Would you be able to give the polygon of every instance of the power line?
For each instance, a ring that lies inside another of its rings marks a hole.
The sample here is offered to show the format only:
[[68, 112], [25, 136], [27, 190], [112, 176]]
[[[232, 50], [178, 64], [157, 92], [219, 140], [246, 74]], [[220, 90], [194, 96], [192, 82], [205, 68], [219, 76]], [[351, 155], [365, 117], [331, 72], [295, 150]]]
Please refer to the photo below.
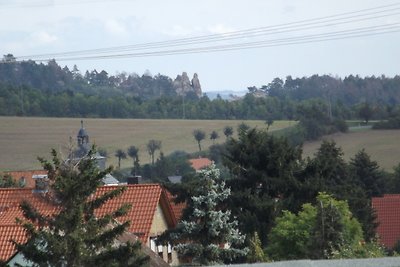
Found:
[[[267, 47], [272, 47], [319, 42], [371, 36], [399, 32], [400, 30], [400, 23], [394, 23], [394, 24], [366, 27], [357, 29], [332, 32], [327, 33], [277, 39], [273, 39], [265, 41], [249, 42], [215, 46], [209, 46], [203, 47], [168, 50], [144, 52], [103, 55], [82, 56], [68, 57], [63, 57], [57, 58], [57, 61], [85, 60], [118, 58], [137, 57], [164, 56], [187, 54], [205, 53], [216, 52], [231, 51], [249, 49]], [[44, 58], [40, 58], [35, 61], [49, 61], [49, 59]]]
[[17, 58], [21, 60], [40, 57], [48, 57], [48, 58], [64, 56], [73, 56], [93, 54], [102, 54], [114, 52], [118, 52], [138, 50], [146, 50], [160, 48], [167, 48], [175, 46], [194, 45], [211, 42], [224, 41], [259, 37], [269, 35], [279, 34], [299, 31], [300, 30], [309, 30], [319, 28], [327, 27], [327, 23], [331, 24], [340, 25], [374, 19], [397, 15], [400, 13], [398, 12], [393, 12], [400, 9], [400, 3], [387, 5], [334, 15], [282, 24], [230, 32], [222, 35], [218, 34], [207, 35], [157, 42], [146, 43], [124, 46], [96, 49], [85, 50], [46, 54], [21, 56]]
[[[18, 61], [28, 59], [38, 61], [49, 61], [52, 57], [59, 61], [79, 60], [136, 57], [161, 56], [217, 52], [290, 45], [345, 39], [377, 35], [381, 34], [394, 33], [400, 31], [399, 23], [384, 24], [372, 26], [311, 34], [305, 34], [304, 31], [326, 28], [333, 26], [353, 24], [357, 22], [374, 20], [394, 16], [400, 14], [400, 3], [387, 5], [355, 11], [322, 17], [275, 25], [248, 29], [221, 34], [204, 35], [200, 36], [183, 38], [172, 40], [106, 48], [34, 55], [17, 57]], [[262, 40], [250, 42], [226, 43], [227, 41], [231, 41], [280, 35], [295, 32], [298, 36]], [[213, 45], [203, 46], [199, 46], [208, 43], [214, 43]], [[225, 42], [225, 44], [215, 44], [219, 42]]]

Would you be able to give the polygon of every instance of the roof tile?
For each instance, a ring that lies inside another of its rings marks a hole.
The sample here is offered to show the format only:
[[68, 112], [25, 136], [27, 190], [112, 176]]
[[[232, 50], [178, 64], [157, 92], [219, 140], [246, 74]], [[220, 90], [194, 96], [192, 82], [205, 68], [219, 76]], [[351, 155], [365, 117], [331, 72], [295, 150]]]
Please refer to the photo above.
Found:
[[209, 166], [214, 162], [207, 158], [197, 158], [195, 159], [190, 159], [189, 161], [193, 168], [197, 171], [198, 171], [204, 168]]
[[385, 195], [382, 197], [378, 197], [372, 198], [372, 206], [375, 210], [376, 214], [376, 220], [378, 224], [377, 231], [381, 244], [389, 248], [393, 248], [396, 243], [400, 240], [400, 194], [392, 194], [390, 195]]

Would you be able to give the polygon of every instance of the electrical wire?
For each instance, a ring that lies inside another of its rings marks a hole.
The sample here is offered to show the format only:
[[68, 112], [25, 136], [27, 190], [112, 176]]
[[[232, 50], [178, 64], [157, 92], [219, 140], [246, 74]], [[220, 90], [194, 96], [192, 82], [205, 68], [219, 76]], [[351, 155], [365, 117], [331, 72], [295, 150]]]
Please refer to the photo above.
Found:
[[[114, 52], [119, 52], [137, 50], [152, 49], [188, 45], [195, 45], [203, 43], [241, 39], [252, 38], [268, 35], [295, 32], [301, 30], [310, 30], [323, 27], [327, 27], [327, 23], [332, 24], [339, 25], [351, 23], [397, 15], [400, 13], [398, 12], [392, 12], [400, 9], [400, 3], [345, 13], [340, 14], [288, 23], [237, 31], [223, 34], [216, 34], [185, 38], [159, 42], [154, 42], [108, 48], [73, 51], [68, 52], [21, 56], [17, 58], [21, 60], [40, 57], [48, 57], [50, 58], [64, 56], [66, 55], [71, 56], [93, 54], [102, 54]], [[387, 14], [380, 14], [385, 12], [390, 12]], [[363, 15], [359, 13], [368, 12]], [[370, 12], [368, 11], [374, 10], [374, 12]]]
[[[57, 61], [70, 61], [102, 59], [137, 57], [164, 56], [187, 54], [218, 52], [239, 50], [248, 49], [267, 47], [285, 46], [289, 45], [310, 43], [334, 40], [338, 40], [361, 37], [378, 35], [390, 33], [400, 32], [400, 22], [387, 25], [381, 25], [377, 26], [360, 28], [355, 30], [349, 30], [339, 31], [321, 34], [308, 35], [296, 37], [293, 37], [263, 41], [252, 42], [213, 46], [171, 50], [155, 51], [145, 52], [104, 55], [100, 55], [68, 57], [63, 57], [57, 58]], [[39, 58], [35, 61], [48, 61], [51, 59], [43, 58]]]
[[[353, 38], [371, 36], [390, 33], [395, 33], [400, 31], [400, 23], [385, 24], [326, 32], [321, 32], [314, 34], [306, 34], [305, 31], [334, 27], [343, 26], [360, 22], [370, 21], [382, 18], [392, 17], [400, 14], [400, 3], [381, 6], [333, 15], [287, 23], [236, 31], [223, 34], [214, 34], [183, 38], [158, 42], [153, 42], [130, 45], [96, 49], [22, 56], [18, 57], [17, 61], [31, 60], [43, 62], [53, 59], [60, 61], [99, 59], [134, 57], [164, 56], [188, 54], [218, 52], [291, 45]], [[294, 32], [295, 36], [284, 37], [272, 39], [267, 39], [250, 42], [243, 42], [243, 40], [259, 38], [269, 36], [277, 36]], [[199, 46], [207, 43], [213, 43], [213, 45]], [[230, 41], [241, 41], [234, 44]]]

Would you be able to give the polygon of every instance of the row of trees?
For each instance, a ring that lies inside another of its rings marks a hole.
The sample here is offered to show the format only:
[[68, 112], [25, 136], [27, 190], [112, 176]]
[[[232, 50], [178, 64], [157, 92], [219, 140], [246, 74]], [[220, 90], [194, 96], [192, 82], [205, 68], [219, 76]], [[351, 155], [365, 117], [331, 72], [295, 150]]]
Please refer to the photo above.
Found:
[[[120, 92], [96, 91], [91, 93], [69, 90], [58, 92], [50, 90], [44, 91], [24, 85], [18, 86], [5, 84], [0, 82], [0, 115], [71, 117], [131, 118], [177, 118], [196, 119], [245, 119], [278, 120], [283, 119], [296, 120], [300, 118], [303, 112], [302, 107], [317, 102], [323, 112], [332, 119], [356, 119], [360, 118], [364, 120], [377, 119], [385, 119], [399, 111], [397, 107], [383, 103], [360, 102], [349, 107], [338, 101], [328, 101], [322, 98], [316, 99], [296, 100], [296, 101], [285, 98], [281, 99], [275, 96], [258, 97], [250, 93], [240, 100], [230, 101], [219, 98], [211, 100], [206, 96], [187, 98], [183, 102], [181, 97], [173, 96], [163, 96], [152, 99], [143, 99], [139, 96]], [[369, 109], [364, 109], [367, 104]]]
[[324, 75], [299, 78], [286, 77], [285, 81], [277, 78], [268, 84], [260, 87], [249, 87], [249, 93], [242, 99], [235, 101], [229, 101], [219, 98], [212, 100], [205, 96], [200, 98], [191, 91], [183, 99], [174, 91], [172, 78], [161, 75], [152, 76], [149, 72], [142, 75], [121, 73], [111, 77], [107, 72], [94, 70], [82, 75], [75, 65], [72, 71], [66, 67], [62, 68], [54, 60], [46, 64], [37, 64], [33, 61], [15, 62], [9, 54], [2, 60], [8, 63], [0, 65], [0, 115], [72, 117], [165, 118], [212, 119], [254, 119], [271, 120], [286, 119], [295, 120], [301, 117], [301, 106], [317, 99], [327, 116], [332, 119], [353, 119], [361, 117], [367, 121], [371, 119], [385, 119], [395, 111], [400, 102], [397, 90], [400, 86], [399, 75], [392, 78], [382, 77], [366, 77], [350, 76], [342, 79]]
[[[173, 80], [169, 77], [159, 74], [154, 76], [147, 70], [141, 77], [137, 74], [128, 74], [124, 72], [113, 75], [109, 75], [105, 70], [98, 70], [86, 71], [83, 75], [76, 65], [70, 70], [67, 66], [62, 67], [52, 60], [45, 64], [38, 64], [33, 61], [16, 62], [15, 58], [11, 54], [5, 55], [0, 66], [0, 81], [6, 84], [18, 86], [23, 85], [46, 92], [58, 93], [63, 91], [82, 92], [86, 94], [100, 93], [109, 95], [117, 92], [138, 97], [143, 100], [165, 96], [177, 96], [173, 86]], [[315, 98], [324, 99], [330, 103], [339, 102], [346, 106], [352, 106], [364, 101], [374, 104], [381, 103], [391, 106], [400, 104], [400, 98], [397, 92], [400, 85], [400, 75], [392, 78], [383, 76], [377, 77], [373, 76], [364, 78], [351, 75], [344, 78], [333, 77], [328, 75], [314, 75], [310, 77], [294, 78], [288, 75], [285, 79], [275, 78], [269, 83], [258, 88], [254, 86], [248, 88], [250, 92], [277, 98], [281, 100], [301, 101]]]
[[[118, 161], [118, 169], [120, 169], [121, 165], [121, 160], [127, 158], [127, 155], [132, 158], [133, 162], [133, 167], [132, 174], [135, 174], [138, 170], [140, 166], [139, 162], [139, 150], [140, 149], [133, 145], [128, 148], [126, 153], [123, 149], [117, 149], [115, 152], [115, 157], [117, 157]], [[149, 140], [146, 146], [148, 152], [151, 158], [151, 162], [153, 166], [154, 165], [155, 159], [155, 154], [157, 150], [161, 150], [162, 145], [161, 141], [152, 139], [150, 140]]]

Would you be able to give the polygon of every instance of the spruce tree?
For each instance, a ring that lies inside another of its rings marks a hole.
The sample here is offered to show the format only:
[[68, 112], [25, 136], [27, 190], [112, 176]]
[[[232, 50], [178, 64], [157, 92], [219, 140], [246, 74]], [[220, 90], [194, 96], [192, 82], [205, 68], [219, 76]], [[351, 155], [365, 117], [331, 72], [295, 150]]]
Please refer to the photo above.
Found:
[[230, 210], [225, 209], [224, 201], [230, 196], [230, 189], [225, 187], [225, 182], [219, 180], [219, 170], [213, 165], [199, 174], [200, 184], [188, 205], [191, 212], [187, 219], [182, 221], [178, 224], [177, 229], [171, 236], [177, 245], [175, 247], [180, 256], [190, 260], [194, 263], [205, 265], [227, 262], [232, 262], [235, 258], [247, 255], [247, 249], [242, 247], [246, 236], [241, 234], [237, 228], [238, 222], [232, 219]]
[[296, 174], [300, 169], [301, 159], [301, 149], [298, 147], [292, 147], [286, 139], [271, 135], [264, 131], [256, 129], [250, 129], [246, 131], [239, 132], [239, 138], [229, 138], [227, 142], [223, 160], [226, 167], [231, 171], [232, 178], [226, 181], [232, 190], [232, 194], [229, 200], [229, 205], [234, 215], [238, 217], [240, 230], [249, 236], [257, 232], [264, 247], [267, 243], [267, 235], [273, 224], [274, 218], [279, 214], [281, 209], [293, 210], [300, 207], [303, 199], [303, 193], [300, 189], [300, 183], [297, 179]]
[[124, 186], [98, 197], [94, 197], [96, 190], [102, 183], [102, 178], [111, 170], [100, 171], [93, 156], [95, 152], [93, 147], [86, 156], [77, 162], [61, 160], [54, 149], [52, 152], [52, 160], [39, 159], [44, 167], [48, 172], [49, 184], [49, 191], [43, 196], [57, 208], [57, 212], [49, 216], [42, 213], [29, 203], [24, 202], [20, 205], [24, 213], [25, 219], [21, 221], [28, 234], [28, 242], [24, 244], [15, 244], [17, 249], [22, 252], [23, 256], [35, 266], [144, 266], [148, 258], [140, 253], [140, 242], [132, 243], [122, 243], [116, 242], [118, 237], [128, 228], [129, 222], [118, 223], [116, 219], [125, 214], [130, 209], [129, 205], [124, 205], [109, 213], [97, 217], [95, 211], [107, 201], [116, 197], [124, 191]]
[[356, 154], [350, 161], [350, 173], [357, 185], [354, 190], [352, 197], [348, 200], [355, 216], [362, 225], [366, 241], [374, 240], [376, 236], [376, 228], [378, 225], [376, 221], [376, 217], [371, 202], [372, 197], [378, 197], [382, 195], [385, 189], [384, 186], [384, 176], [376, 161], [371, 160], [369, 155], [363, 149]]

